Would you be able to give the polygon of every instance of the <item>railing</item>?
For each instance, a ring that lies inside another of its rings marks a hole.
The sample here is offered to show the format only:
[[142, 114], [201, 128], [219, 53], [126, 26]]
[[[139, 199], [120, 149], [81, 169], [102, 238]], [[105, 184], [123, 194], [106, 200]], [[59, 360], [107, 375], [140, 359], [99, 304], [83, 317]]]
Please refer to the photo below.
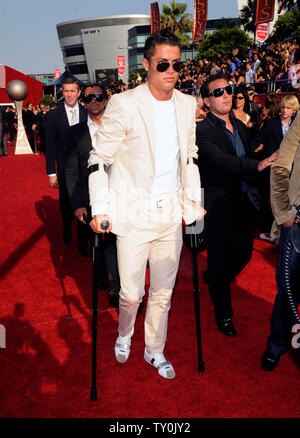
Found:
[[[265, 81], [249, 83], [242, 82], [241, 84], [232, 84], [233, 88], [244, 85], [248, 87], [254, 87], [256, 94], [255, 98], [257, 99], [260, 95], [263, 96], [271, 92], [275, 92], [282, 97], [285, 95], [295, 94], [299, 96], [300, 92], [300, 81], [298, 78], [297, 81], [298, 88], [293, 88], [290, 84], [292, 81], [286, 78], [284, 79], [276, 79], [272, 81]], [[179, 92], [180, 91], [200, 97], [200, 86], [195, 86], [188, 88], [185, 87], [179, 88]], [[260, 93], [260, 89], [262, 90]]]

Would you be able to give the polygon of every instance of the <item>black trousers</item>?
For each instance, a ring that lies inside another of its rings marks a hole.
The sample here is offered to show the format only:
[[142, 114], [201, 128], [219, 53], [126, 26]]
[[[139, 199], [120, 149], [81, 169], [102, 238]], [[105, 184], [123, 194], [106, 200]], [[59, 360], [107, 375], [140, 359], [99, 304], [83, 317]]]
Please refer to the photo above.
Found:
[[62, 220], [63, 224], [63, 228], [64, 232], [71, 232], [72, 226], [73, 221], [74, 217], [72, 208], [68, 194], [64, 176], [62, 171], [58, 172], [59, 194], [59, 201]]
[[[97, 280], [99, 283], [103, 280], [107, 280], [107, 285], [109, 290], [114, 289], [120, 289], [120, 282], [118, 266], [117, 255], [116, 239], [116, 235], [112, 233], [105, 233], [99, 235], [100, 240], [99, 249], [99, 263], [97, 267]], [[91, 229], [89, 225], [82, 224], [86, 227], [89, 234], [90, 245], [93, 245], [94, 234]]]
[[209, 291], [213, 303], [216, 321], [223, 318], [231, 318], [233, 315], [230, 284], [235, 278], [244, 268], [250, 260], [252, 255], [255, 224], [256, 211], [246, 194], [232, 205], [228, 205], [228, 209], [220, 213], [216, 219], [211, 212], [205, 225], [208, 240], [207, 249], [207, 268]]
[[[281, 355], [288, 351], [290, 346], [292, 333], [291, 329], [293, 324], [296, 323], [291, 316], [288, 304], [286, 286], [284, 280], [286, 251], [291, 229], [292, 228], [281, 226], [280, 236], [279, 253], [276, 273], [277, 287], [278, 291], [275, 300], [271, 318], [270, 331], [270, 335], [268, 339], [268, 350], [276, 355]], [[290, 280], [292, 288], [296, 293], [295, 299], [298, 306], [300, 302], [300, 254], [296, 252], [292, 244], [292, 250], [289, 267]]]

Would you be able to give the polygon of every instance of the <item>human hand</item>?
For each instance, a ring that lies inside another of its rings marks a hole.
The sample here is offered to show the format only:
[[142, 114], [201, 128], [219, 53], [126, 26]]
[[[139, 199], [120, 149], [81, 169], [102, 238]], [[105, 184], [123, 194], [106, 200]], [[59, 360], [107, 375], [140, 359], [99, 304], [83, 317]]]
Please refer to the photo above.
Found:
[[77, 209], [74, 212], [75, 217], [81, 222], [85, 223], [86, 224], [85, 218], [87, 215], [87, 211], [85, 207], [81, 207]]
[[[107, 233], [111, 231], [112, 227], [112, 225], [110, 217], [107, 215], [97, 215], [93, 217], [89, 224], [92, 229], [95, 233]], [[108, 221], [109, 222], [109, 226], [107, 229], [103, 229], [101, 225], [104, 221]]]
[[59, 186], [58, 182], [57, 175], [52, 175], [54, 176], [49, 176], [49, 180], [50, 186], [54, 188], [58, 188]]

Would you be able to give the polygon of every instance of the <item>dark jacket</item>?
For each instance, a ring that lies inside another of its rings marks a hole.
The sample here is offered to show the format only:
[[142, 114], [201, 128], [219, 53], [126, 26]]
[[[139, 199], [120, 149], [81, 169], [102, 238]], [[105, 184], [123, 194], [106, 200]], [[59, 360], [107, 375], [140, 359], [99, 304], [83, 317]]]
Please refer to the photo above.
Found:
[[70, 127], [67, 138], [67, 149], [64, 164], [64, 169], [65, 181], [72, 208], [74, 210], [81, 207], [89, 208], [88, 172], [88, 167], [87, 165], [90, 151], [92, 147], [90, 132], [86, 121]]
[[211, 217], [216, 224], [220, 220], [224, 220], [224, 214], [229, 222], [234, 216], [234, 212], [239, 201], [243, 195], [242, 186], [242, 182], [246, 182], [250, 186], [255, 184], [259, 178], [259, 173], [257, 169], [258, 161], [249, 157], [251, 156], [250, 144], [248, 128], [240, 121], [235, 119], [239, 134], [245, 148], [246, 154], [246, 158], [238, 157], [233, 145], [221, 126], [217, 122], [209, 112], [206, 119], [197, 123], [196, 136], [196, 143], [198, 147], [198, 162], [200, 173], [201, 185], [204, 189], [204, 205], [207, 212], [205, 219], [209, 220]]
[[[46, 164], [47, 174], [54, 174], [57, 172], [58, 177], [62, 174], [64, 159], [67, 149], [66, 141], [69, 128], [68, 118], [63, 104], [53, 110], [51, 110], [47, 113], [46, 124], [45, 150], [46, 160]], [[79, 104], [79, 121], [82, 122], [87, 119], [87, 113], [84, 107]], [[57, 164], [57, 171], [56, 168], [56, 162]]]
[[261, 144], [264, 145], [263, 149], [259, 152], [258, 157], [261, 159], [266, 158], [278, 149], [283, 138], [282, 126], [280, 117], [276, 117], [278, 118], [266, 119], [261, 129], [257, 131], [253, 138], [251, 142], [251, 147], [253, 151]]

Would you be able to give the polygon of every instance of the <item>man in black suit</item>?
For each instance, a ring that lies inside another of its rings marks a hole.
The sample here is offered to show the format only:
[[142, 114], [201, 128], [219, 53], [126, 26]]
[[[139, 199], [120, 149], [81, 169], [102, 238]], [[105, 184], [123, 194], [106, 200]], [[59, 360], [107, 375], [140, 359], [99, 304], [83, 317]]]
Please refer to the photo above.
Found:
[[[265, 120], [261, 129], [257, 131], [251, 142], [251, 149], [256, 152], [258, 159], [263, 159], [279, 149], [280, 145], [290, 126], [299, 107], [299, 103], [296, 96], [285, 96], [280, 103], [280, 113], [278, 117]], [[275, 238], [270, 235], [272, 224], [274, 219], [271, 208], [270, 201], [270, 168], [264, 174], [260, 182], [259, 188], [261, 200], [261, 207], [260, 214], [261, 218], [260, 233], [260, 238], [269, 241], [274, 242]]]
[[0, 156], [6, 156], [8, 155], [7, 146], [7, 140], [6, 133], [7, 135], [6, 122], [6, 112], [4, 108], [0, 106]]
[[26, 107], [22, 110], [23, 123], [28, 140], [29, 143], [33, 152], [35, 152], [35, 146], [34, 131], [34, 127], [36, 123], [36, 117], [33, 111], [32, 110], [32, 104], [28, 103]]
[[10, 105], [7, 109], [6, 114], [6, 121], [8, 133], [8, 140], [10, 143], [14, 143], [16, 139], [17, 127], [17, 118], [15, 109], [11, 106]]
[[204, 205], [207, 212], [205, 216], [205, 228], [207, 235], [207, 268], [204, 279], [208, 282], [210, 295], [214, 306], [215, 316], [218, 329], [227, 336], [232, 336], [237, 334], [232, 321], [233, 312], [231, 304], [230, 284], [249, 262], [252, 252], [256, 211], [256, 203], [250, 186], [263, 170], [274, 162], [276, 154], [262, 161], [248, 158], [250, 149], [249, 139], [247, 127], [240, 121], [234, 118], [231, 113], [232, 103], [232, 89], [227, 80], [221, 73], [209, 77], [202, 86], [201, 92], [204, 102], [209, 109], [207, 117], [201, 122], [197, 124], [197, 133], [196, 142], [198, 146], [199, 164], [202, 185], [204, 189]]
[[[67, 133], [70, 126], [86, 120], [87, 116], [85, 108], [77, 102], [81, 92], [79, 84], [75, 78], [66, 78], [62, 85], [62, 93], [65, 100], [64, 104], [60, 105], [55, 109], [48, 112], [46, 124], [45, 149], [47, 174], [49, 178], [49, 182], [52, 187], [59, 188], [59, 196], [60, 208], [63, 221], [63, 239], [66, 244], [70, 244], [72, 237], [71, 230], [72, 228], [73, 212], [65, 184], [64, 170], [64, 160], [67, 149]], [[79, 225], [78, 232], [78, 245], [80, 250], [84, 252], [86, 249], [86, 236]]]
[[[89, 153], [92, 148], [92, 139], [101, 122], [101, 117], [105, 109], [108, 100], [105, 88], [96, 83], [87, 84], [83, 92], [83, 101], [88, 114], [87, 120], [71, 127], [68, 133], [67, 150], [64, 167], [65, 180], [74, 215], [86, 229], [92, 239], [92, 231], [87, 222], [87, 218], [91, 216], [88, 183], [88, 163]], [[98, 284], [100, 288], [105, 288], [103, 281], [106, 274], [108, 282], [108, 293], [109, 301], [111, 306], [116, 306], [118, 302], [120, 284], [117, 260], [116, 237], [114, 233], [105, 233], [100, 241], [100, 259], [97, 271], [98, 277]]]
[[39, 151], [45, 153], [45, 140], [46, 126], [47, 110], [45, 104], [41, 103], [40, 106], [40, 112], [37, 114], [36, 119], [36, 129], [39, 139]]
[[254, 103], [255, 91], [253, 86], [251, 86], [246, 87], [246, 88], [249, 100], [250, 110], [250, 119], [254, 129], [259, 120], [260, 107], [259, 106], [255, 101]]

